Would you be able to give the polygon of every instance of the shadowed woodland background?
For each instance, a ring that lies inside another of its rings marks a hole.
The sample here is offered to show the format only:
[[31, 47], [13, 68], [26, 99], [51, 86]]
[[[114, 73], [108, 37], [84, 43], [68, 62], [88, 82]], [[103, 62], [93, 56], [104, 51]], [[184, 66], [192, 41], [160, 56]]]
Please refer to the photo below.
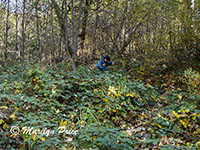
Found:
[[141, 61], [149, 60], [155, 63], [163, 63], [168, 67], [184, 61], [199, 59], [199, 45], [200, 41], [199, 34], [200, 29], [199, 24], [200, 18], [199, 1], [195, 1], [193, 5], [191, 0], [155, 0], [151, 1], [145, 0], [139, 0], [135, 1], [127, 0], [90, 0], [68, 1], [45, 0], [41, 1], [37, 0], [1, 0], [1, 5], [0, 9], [1, 17], [0, 23], [1, 27], [0, 38], [1, 65], [23, 62], [26, 64], [32, 59], [37, 59], [41, 65], [51, 65], [70, 59], [78, 64], [85, 62], [87, 65], [92, 64], [103, 55], [108, 54], [118, 63], [118, 58], [128, 61], [124, 62], [127, 66], [134, 59]]

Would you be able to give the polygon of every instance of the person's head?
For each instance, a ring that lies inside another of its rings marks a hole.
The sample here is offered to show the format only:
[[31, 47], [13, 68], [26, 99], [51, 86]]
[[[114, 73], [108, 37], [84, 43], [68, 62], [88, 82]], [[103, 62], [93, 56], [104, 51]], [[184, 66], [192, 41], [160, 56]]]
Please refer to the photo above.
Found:
[[104, 59], [105, 64], [106, 63], [110, 61], [110, 56], [105, 56]]

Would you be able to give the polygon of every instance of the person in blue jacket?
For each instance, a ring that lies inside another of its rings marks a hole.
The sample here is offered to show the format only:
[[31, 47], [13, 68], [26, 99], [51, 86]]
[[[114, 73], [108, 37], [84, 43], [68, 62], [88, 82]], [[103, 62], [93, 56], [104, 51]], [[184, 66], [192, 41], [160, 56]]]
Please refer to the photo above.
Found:
[[108, 65], [112, 65], [112, 62], [110, 60], [110, 56], [104, 56], [106, 57], [102, 57], [96, 66], [96, 68], [102, 71], [107, 71], [107, 67]]

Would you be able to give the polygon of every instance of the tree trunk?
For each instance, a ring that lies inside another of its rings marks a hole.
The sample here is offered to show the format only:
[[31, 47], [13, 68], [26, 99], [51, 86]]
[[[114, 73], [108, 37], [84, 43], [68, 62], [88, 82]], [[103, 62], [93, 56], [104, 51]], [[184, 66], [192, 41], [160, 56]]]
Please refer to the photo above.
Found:
[[23, 66], [22, 70], [24, 71], [25, 67], [24, 55], [25, 47], [25, 30], [24, 26], [26, 25], [24, 25], [25, 19], [25, 12], [26, 0], [23, 0], [23, 11], [22, 24], [22, 62]]
[[84, 12], [83, 10], [84, 14], [84, 15], [82, 27], [82, 34], [81, 32], [80, 36], [82, 40], [81, 43], [81, 49], [85, 48], [84, 47], [84, 45], [86, 34], [86, 29], [87, 25], [88, 15], [89, 11], [88, 13], [89, 6], [91, 5], [92, 0], [86, 0], [85, 3]]
[[39, 53], [40, 63], [41, 66], [42, 62], [42, 53], [41, 48], [40, 35], [40, 30], [39, 26], [40, 22], [39, 19], [38, 10], [39, 0], [37, 0], [36, 5], [36, 21], [37, 35], [37, 41]]
[[8, 48], [8, 38], [9, 24], [9, 19], [8, 21], [9, 17], [9, 15], [10, 11], [9, 13], [10, 5], [10, 0], [8, 0], [7, 7], [6, 23], [6, 29], [5, 38], [5, 42], [4, 46], [5, 44], [4, 58], [5, 64], [7, 62]]
[[75, 31], [75, 24], [74, 9], [74, 2], [75, 1], [71, 0], [72, 6], [72, 22], [73, 36], [73, 58], [72, 56], [73, 60], [73, 71], [76, 72], [76, 42], [75, 39], [76, 41], [75, 37], [76, 39]]
[[66, 22], [65, 24], [66, 19], [63, 18], [60, 12], [61, 12], [61, 11], [58, 5], [55, 0], [51, 0], [52, 4], [53, 7], [57, 16], [59, 25], [60, 25], [61, 30], [61, 34], [64, 40], [68, 42], [68, 51], [71, 57], [73, 57], [73, 50], [70, 46], [70, 44], [69, 39], [66, 39], [66, 35], [67, 37], [66, 32]]
[[66, 53], [65, 51], [66, 55], [66, 59], [69, 59], [69, 44], [68, 40], [69, 42], [68, 37], [68, 14], [67, 10], [68, 6], [67, 0], [65, 0], [65, 17], [66, 23], [65, 24], [66, 28], [65, 26], [65, 31], [66, 35], [65, 33], [65, 38], [64, 38], [66, 43], [65, 50], [66, 48]]
[[80, 8], [79, 17], [77, 23], [78, 24], [77, 28], [76, 32], [77, 31], [75, 38], [76, 40], [76, 52], [78, 48], [78, 43], [79, 31], [81, 19], [82, 12], [82, 8], [83, 2], [85, 0], [81, 0]]
[[92, 57], [93, 59], [96, 55], [97, 46], [96, 43], [96, 36], [97, 38], [96, 33], [98, 25], [99, 16], [98, 12], [99, 14], [99, 0], [96, 0], [96, 4], [97, 2], [96, 7], [96, 14], [95, 23], [94, 36], [93, 40], [94, 46], [94, 48], [92, 53]]
[[56, 63], [55, 58], [55, 50], [56, 50], [55, 46], [54, 33], [54, 28], [53, 15], [53, 10], [51, 13], [51, 48], [52, 62], [55, 63]]
[[16, 0], [16, 12], [15, 10], [16, 16], [16, 43], [15, 47], [16, 51], [18, 57], [20, 58], [19, 44], [18, 30], [18, 0]]

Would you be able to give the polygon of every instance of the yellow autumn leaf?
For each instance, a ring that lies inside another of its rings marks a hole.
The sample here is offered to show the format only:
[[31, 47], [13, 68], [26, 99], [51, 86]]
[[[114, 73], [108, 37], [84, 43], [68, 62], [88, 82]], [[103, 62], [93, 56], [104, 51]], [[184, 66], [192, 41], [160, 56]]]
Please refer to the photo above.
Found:
[[85, 124], [84, 123], [83, 119], [81, 122], [81, 125]]
[[193, 134], [197, 134], [200, 133], [200, 129], [196, 130], [198, 131], [193, 132]]
[[68, 122], [66, 119], [63, 124], [66, 125]]
[[56, 89], [56, 86], [54, 85], [52, 85], [51, 89], [54, 90]]
[[116, 109], [114, 109], [113, 112], [116, 112]]
[[59, 126], [63, 126], [67, 124], [68, 122], [66, 119], [65, 121], [63, 120], [62, 119]]
[[6, 123], [4, 123], [3, 128], [4, 129], [8, 127], [8, 124]]
[[111, 86], [110, 85], [108, 90], [112, 93], [114, 94], [118, 94], [116, 92], [117, 89], [115, 87]]
[[13, 107], [17, 110], [19, 110], [19, 108], [17, 106]]
[[0, 119], [0, 126], [3, 122], [3, 119]]
[[191, 110], [188, 109], [186, 109], [185, 112], [187, 113]]
[[97, 143], [98, 146], [102, 145], [100, 144], [102, 143]]
[[174, 111], [171, 112], [178, 118], [180, 117], [180, 115]]
[[5, 108], [3, 109], [8, 109], [8, 107], [6, 106], [1, 106], [0, 109]]
[[172, 113], [176, 116], [176, 113], [173, 109]]
[[115, 94], [116, 97], [121, 97], [121, 94]]
[[43, 137], [40, 138], [44, 143], [45, 139], [44, 137]]
[[93, 136], [93, 141], [97, 139], [96, 136]]
[[86, 82], [82, 82], [82, 85], [86, 84]]
[[148, 87], [152, 87], [151, 86], [148, 82], [147, 85]]
[[18, 88], [15, 92], [15, 94], [18, 94], [19, 92]]
[[187, 117], [189, 115], [185, 114], [182, 114], [179, 116], [183, 117]]
[[98, 110], [98, 112], [102, 113], [102, 110]]
[[141, 115], [140, 118], [142, 120], [145, 118]]
[[161, 125], [157, 123], [156, 125], [160, 128], [162, 128], [162, 126]]
[[63, 126], [63, 121], [62, 119], [59, 125], [59, 126]]
[[196, 120], [196, 115], [191, 117], [193, 118], [191, 119]]
[[126, 94], [127, 98], [128, 96], [133, 97], [133, 95], [131, 94]]
[[178, 88], [179, 91], [183, 90], [179, 88]]
[[187, 123], [185, 121], [181, 120], [180, 121], [185, 128], [187, 128]]
[[36, 137], [37, 139], [36, 135], [33, 135], [32, 137], [33, 141], [36, 141]]
[[10, 118], [14, 120], [16, 119], [15, 112], [14, 113], [10, 115]]
[[178, 98], [181, 100], [182, 99], [182, 95], [180, 94], [178, 94]]
[[107, 99], [102, 99], [106, 102], [109, 100]]
[[199, 140], [196, 144], [196, 147], [199, 148], [200, 148], [200, 142]]

